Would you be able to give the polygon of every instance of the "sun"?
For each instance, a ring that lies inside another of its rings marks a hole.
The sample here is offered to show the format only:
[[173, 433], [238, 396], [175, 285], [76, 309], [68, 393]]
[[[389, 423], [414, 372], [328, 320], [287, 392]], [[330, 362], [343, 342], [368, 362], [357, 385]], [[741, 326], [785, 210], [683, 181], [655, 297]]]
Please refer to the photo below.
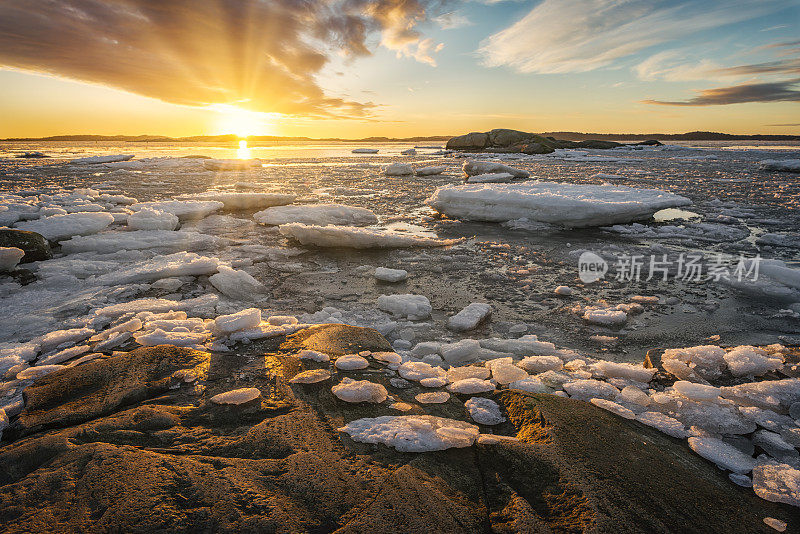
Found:
[[219, 134], [234, 134], [242, 138], [254, 135], [267, 135], [271, 134], [274, 128], [270, 114], [254, 112], [233, 106], [220, 104], [211, 107], [217, 112], [215, 131]]

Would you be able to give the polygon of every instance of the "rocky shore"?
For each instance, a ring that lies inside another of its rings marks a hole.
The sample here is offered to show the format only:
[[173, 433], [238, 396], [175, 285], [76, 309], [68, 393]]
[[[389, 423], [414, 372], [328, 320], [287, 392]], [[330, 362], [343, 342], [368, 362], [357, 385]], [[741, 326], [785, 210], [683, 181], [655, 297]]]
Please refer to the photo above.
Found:
[[496, 153], [522, 153], [531, 155], [552, 153], [557, 149], [609, 149], [624, 146], [658, 146], [663, 144], [656, 140], [649, 140], [641, 142], [628, 144], [605, 140], [590, 140], [576, 141], [560, 140], [553, 137], [546, 137], [532, 133], [509, 129], [494, 129], [488, 132], [474, 132], [451, 138], [447, 143], [446, 148], [450, 150]]

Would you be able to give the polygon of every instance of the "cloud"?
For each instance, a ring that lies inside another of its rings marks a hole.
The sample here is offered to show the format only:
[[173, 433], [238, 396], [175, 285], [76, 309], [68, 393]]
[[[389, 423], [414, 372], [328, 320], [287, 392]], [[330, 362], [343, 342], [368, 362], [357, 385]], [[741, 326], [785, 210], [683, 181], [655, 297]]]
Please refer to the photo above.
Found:
[[107, 86], [172, 103], [196, 106], [232, 104], [256, 111], [318, 116], [347, 117], [368, 115], [374, 104], [328, 97], [315, 79], [334, 53], [357, 57], [370, 54], [370, 34], [380, 34], [380, 44], [401, 54], [431, 64], [436, 45], [424, 39], [415, 27], [427, 19], [426, 0], [210, 0], [202, 2], [187, 0], [30, 0], [0, 2], [0, 67], [36, 72]]
[[800, 78], [797, 79], [767, 83], [749, 83], [726, 87], [707, 89], [699, 91], [695, 97], [686, 101], [668, 101], [646, 100], [642, 103], [670, 106], [704, 106], [759, 102], [800, 102], [800, 91], [798, 87]]
[[711, 72], [721, 69], [719, 65], [709, 60], [704, 59], [694, 62], [686, 62], [686, 51], [680, 50], [670, 50], [657, 53], [636, 65], [632, 69], [639, 79], [647, 81], [652, 81], [661, 79], [671, 81], [685, 81], [703, 79], [708, 79]]
[[786, 0], [708, 0], [701, 2], [690, 0], [543, 0], [524, 17], [513, 25], [489, 37], [478, 51], [486, 66], [508, 66], [525, 73], [550, 73], [583, 72], [611, 65], [617, 60], [655, 45], [671, 41], [707, 30], [765, 15], [787, 5]]
[[443, 30], [455, 29], [474, 25], [466, 16], [457, 12], [446, 12], [433, 19], [439, 26]]
[[714, 69], [712, 72], [715, 74], [724, 75], [745, 76], [763, 74], [773, 75], [794, 74], [800, 74], [800, 58], [789, 58], [789, 59], [767, 62]]

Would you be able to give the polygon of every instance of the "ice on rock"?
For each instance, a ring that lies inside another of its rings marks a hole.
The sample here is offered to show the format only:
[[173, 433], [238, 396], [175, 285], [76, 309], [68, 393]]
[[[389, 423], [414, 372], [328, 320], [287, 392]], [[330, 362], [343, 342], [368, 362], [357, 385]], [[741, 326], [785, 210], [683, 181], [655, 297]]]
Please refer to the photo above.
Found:
[[553, 343], [539, 341], [536, 335], [529, 334], [516, 339], [508, 339], [494, 338], [484, 339], [480, 341], [482, 347], [493, 351], [500, 352], [511, 353], [518, 356], [543, 355], [552, 355], [558, 351]]
[[411, 361], [403, 363], [398, 369], [398, 372], [402, 378], [414, 381], [419, 381], [426, 378], [433, 378], [446, 376], [446, 372], [439, 367], [435, 367], [423, 362], [418, 362]]
[[441, 376], [437, 376], [439, 377], [434, 377], [424, 378], [419, 381], [420, 385], [424, 387], [431, 388], [436, 388], [444, 386], [448, 383], [448, 378]]
[[796, 378], [748, 383], [728, 387], [724, 386], [720, 388], [723, 397], [734, 401], [739, 404], [754, 406], [780, 412], [787, 412], [791, 405], [800, 401], [800, 379]]
[[145, 207], [127, 216], [127, 225], [134, 230], [174, 230], [178, 227], [179, 221], [178, 217], [171, 213]]
[[335, 362], [335, 367], [340, 370], [345, 371], [349, 371], [365, 369], [369, 366], [369, 362], [363, 357], [357, 354], [347, 354], [337, 358]]
[[131, 205], [130, 209], [135, 212], [146, 209], [150, 209], [172, 214], [182, 220], [201, 219], [223, 208], [224, 204], [218, 201], [184, 200], [167, 200], [165, 201], [159, 201], [141, 202]]
[[623, 324], [627, 321], [628, 317], [626, 312], [611, 308], [591, 307], [586, 309], [582, 318], [588, 322], [605, 326], [619, 326]]
[[93, 349], [98, 352], [103, 352], [119, 346], [133, 337], [133, 332], [117, 332], [112, 334], [104, 340], [96, 344]]
[[259, 389], [255, 388], [242, 388], [214, 395], [210, 400], [213, 403], [221, 405], [241, 405], [252, 401], [261, 397], [261, 393]]
[[187, 200], [221, 202], [226, 210], [245, 210], [274, 207], [290, 204], [295, 200], [296, 196], [292, 194], [257, 192], [223, 192], [209, 191], [207, 192], [183, 195], [177, 198]]
[[15, 376], [19, 380], [34, 380], [65, 368], [65, 366], [53, 364], [54, 365], [44, 365], [26, 368]]
[[492, 377], [498, 384], [505, 385], [520, 380], [524, 379], [529, 377], [528, 373], [523, 369], [514, 365], [510, 358], [503, 358], [501, 359], [493, 360], [486, 362], [486, 366], [490, 368], [492, 372]]
[[39, 347], [42, 353], [47, 353], [58, 347], [66, 347], [88, 338], [95, 334], [95, 330], [91, 328], [86, 327], [79, 328], [60, 330], [50, 332], [36, 339], [35, 342]]
[[758, 463], [753, 470], [753, 489], [759, 497], [768, 501], [788, 504], [793, 506], [800, 507], [800, 471], [790, 465], [769, 461]]
[[608, 411], [627, 419], [634, 419], [636, 415], [634, 412], [611, 400], [598, 398], [590, 398], [590, 403], [600, 408]]
[[503, 172], [504, 173], [488, 173], [468, 176], [465, 181], [465, 183], [507, 183], [513, 181], [514, 177], [512, 174]]
[[371, 355], [375, 360], [382, 362], [391, 366], [397, 366], [401, 365], [403, 360], [401, 355], [395, 352], [380, 351], [382, 352], [373, 352]]
[[49, 355], [44, 356], [37, 360], [37, 365], [47, 365], [60, 364], [66, 361], [89, 352], [90, 347], [86, 345], [76, 346], [64, 349]]
[[487, 319], [492, 314], [492, 309], [490, 305], [485, 303], [471, 303], [456, 314], [448, 319], [447, 326], [449, 329], [460, 332], [471, 330], [476, 328], [479, 324]]
[[384, 170], [385, 176], [399, 176], [412, 175], [414, 171], [411, 166], [411, 165], [403, 163], [392, 163], [387, 166]]
[[16, 224], [15, 228], [38, 233], [50, 241], [62, 241], [74, 236], [80, 236], [98, 233], [114, 222], [114, 218], [110, 213], [87, 212], [80, 212], [61, 215], [56, 215], [35, 220], [21, 222]]
[[664, 433], [673, 437], [682, 439], [688, 437], [688, 434], [683, 423], [662, 413], [649, 411], [637, 414], [635, 417], [636, 420], [644, 424], [655, 428]]
[[781, 369], [784, 363], [782, 358], [778, 357], [769, 357], [766, 352], [761, 349], [751, 346], [738, 346], [728, 352], [723, 356], [731, 373], [735, 376], [746, 376], [748, 375], [759, 376], [771, 371], [775, 371]]
[[555, 294], [562, 296], [571, 296], [573, 292], [573, 289], [567, 286], [566, 286], [560, 285], [562, 286], [557, 286], [554, 291]]
[[118, 162], [131, 160], [136, 155], [132, 154], [121, 154], [119, 155], [93, 156], [73, 159], [68, 162], [71, 164], [76, 164], [80, 165], [87, 164], [100, 164]]
[[529, 377], [514, 381], [508, 384], [508, 388], [524, 391], [530, 393], [548, 394], [552, 392], [551, 388], [546, 385], [543, 381], [536, 377], [529, 376]]
[[800, 159], [770, 159], [766, 160], [759, 161], [759, 168], [764, 171], [793, 172], [800, 173]]
[[496, 387], [495, 384], [488, 380], [482, 380], [478, 378], [467, 378], [453, 382], [447, 386], [448, 390], [455, 393], [468, 394], [475, 394], [495, 391]]
[[473, 397], [466, 401], [465, 404], [470, 416], [476, 423], [484, 425], [498, 425], [506, 420], [502, 413], [498, 404], [490, 399], [479, 397]]
[[227, 296], [237, 300], [248, 301], [253, 301], [263, 297], [267, 290], [265, 286], [245, 271], [237, 270], [227, 266], [219, 266], [217, 273], [209, 277], [209, 282], [219, 291]]
[[337, 204], [308, 204], [304, 205], [281, 206], [268, 208], [253, 215], [254, 219], [261, 224], [277, 226], [290, 223], [298, 223], [323, 226], [330, 225], [357, 226], [364, 226], [377, 223], [378, 219], [372, 211], [368, 209]]
[[657, 370], [654, 368], [646, 368], [640, 365], [607, 361], [599, 361], [590, 366], [591, 371], [607, 378], [613, 378], [617, 377], [635, 381], [637, 382], [646, 383], [650, 381]]
[[331, 372], [326, 369], [314, 369], [312, 370], [304, 371], [297, 374], [289, 381], [290, 383], [301, 384], [314, 384], [329, 379], [331, 376]]
[[256, 308], [249, 308], [236, 313], [219, 316], [214, 321], [212, 330], [221, 334], [226, 335], [238, 331], [256, 327], [260, 325], [261, 321], [261, 310]]
[[382, 295], [377, 298], [377, 306], [380, 310], [384, 311], [413, 320], [424, 320], [430, 316], [432, 309], [429, 300], [425, 297], [420, 295], [406, 294], [398, 295]]
[[387, 416], [358, 419], [340, 428], [339, 431], [346, 433], [356, 442], [385, 445], [394, 448], [400, 452], [424, 452], [467, 447], [471, 446], [479, 436], [479, 428], [466, 422], [426, 415], [408, 415], [406, 416]]
[[686, 205], [692, 203], [689, 199], [662, 191], [651, 189], [637, 189], [619, 186], [559, 183], [553, 182], [525, 182], [512, 184], [473, 184], [439, 187], [427, 201], [429, 205], [442, 214], [458, 219], [501, 222], [524, 218], [536, 221], [572, 227], [604, 226], [648, 218], [661, 209]]
[[25, 253], [23, 250], [15, 247], [0, 247], [0, 272], [12, 271], [23, 257]]
[[762, 519], [764, 523], [773, 529], [779, 532], [785, 532], [787, 527], [787, 523], [778, 519], [770, 517], [766, 517]]
[[357, 381], [349, 378], [344, 378], [339, 384], [332, 387], [331, 391], [339, 399], [349, 403], [359, 403], [363, 402], [376, 403], [381, 403], [385, 401], [388, 395], [387, 391], [382, 385], [366, 380]]
[[511, 167], [498, 162], [467, 160], [462, 167], [463, 171], [466, 176], [475, 176], [479, 175], [503, 173], [511, 175], [511, 177], [524, 179], [530, 176], [529, 172]]
[[422, 404], [439, 404], [447, 402], [450, 398], [450, 394], [441, 390], [436, 392], [426, 392], [418, 394], [414, 397], [416, 401]]
[[394, 283], [402, 281], [407, 279], [408, 272], [401, 269], [394, 269], [381, 267], [377, 267], [374, 272], [373, 275], [376, 279], [387, 282]]
[[517, 365], [529, 373], [537, 374], [552, 370], [557, 371], [563, 369], [563, 362], [558, 356], [529, 356], [516, 363]]
[[441, 174], [447, 170], [447, 166], [429, 166], [425, 167], [419, 168], [415, 170], [415, 175], [420, 177], [425, 176], [430, 176], [437, 175]]
[[635, 404], [641, 406], [647, 406], [651, 404], [651, 399], [647, 394], [636, 386], [629, 385], [627, 386], [623, 387], [617, 400], [621, 400], [625, 402]]
[[751, 472], [756, 465], [756, 460], [750, 456], [746, 455], [736, 448], [719, 439], [711, 437], [690, 437], [688, 441], [690, 448], [697, 454], [723, 468], [742, 475]]
[[611, 400], [615, 400], [621, 391], [612, 385], [602, 381], [591, 379], [582, 379], [569, 382], [563, 384], [563, 388], [571, 397], [587, 401], [592, 398], [599, 398]]
[[697, 401], [716, 401], [719, 397], [720, 392], [719, 388], [708, 385], [698, 384], [687, 381], [678, 381], [674, 383], [673, 388], [682, 396], [689, 399]]
[[469, 378], [474, 378], [482, 380], [485, 380], [489, 378], [491, 374], [491, 370], [485, 367], [471, 366], [463, 366], [461, 367], [451, 367], [447, 372], [447, 377], [450, 382], [455, 382]]
[[61, 243], [62, 251], [71, 254], [83, 252], [115, 253], [121, 250], [134, 250], [157, 249], [161, 251], [190, 251], [207, 249], [227, 242], [225, 240], [209, 235], [186, 231], [152, 230], [139, 230], [127, 232], [114, 232], [82, 237], [77, 236]]
[[298, 223], [290, 223], [279, 226], [279, 231], [285, 236], [290, 237], [305, 245], [312, 245], [322, 247], [342, 247], [359, 249], [380, 248], [438, 247], [451, 245], [457, 243], [458, 239], [444, 240], [431, 237], [414, 235], [396, 231], [364, 228], [349, 226], [339, 226], [331, 225], [327, 226], [309, 225]]
[[[727, 365], [724, 358], [725, 354], [725, 350], [720, 347], [711, 345], [698, 346], [665, 350], [662, 356], [662, 364], [667, 371], [672, 373], [672, 370], [667, 368], [666, 362], [672, 360], [683, 364], [687, 367], [689, 371], [706, 380], [712, 380], [720, 377], [723, 370]], [[683, 375], [678, 377], [687, 380]]]

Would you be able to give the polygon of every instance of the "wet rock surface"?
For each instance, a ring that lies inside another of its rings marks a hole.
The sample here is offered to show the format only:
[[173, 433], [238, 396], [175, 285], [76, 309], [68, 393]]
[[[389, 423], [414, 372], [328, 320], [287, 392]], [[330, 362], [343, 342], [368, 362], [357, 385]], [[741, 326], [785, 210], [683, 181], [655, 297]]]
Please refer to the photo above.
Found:
[[21, 259], [21, 263], [25, 263], [50, 259], [52, 255], [48, 241], [41, 235], [35, 232], [14, 229], [0, 228], [0, 247], [14, 247], [19, 248], [26, 253]]
[[[510, 390], [490, 395], [500, 406], [509, 421], [480, 430], [520, 439], [419, 454], [401, 453], [384, 446], [357, 443], [335, 430], [354, 419], [398, 414], [386, 404], [340, 402], [330, 391], [340, 376], [314, 384], [288, 384], [295, 373], [327, 365], [295, 356], [301, 350], [316, 350], [337, 357], [362, 351], [391, 350], [387, 341], [374, 330], [338, 325], [311, 327], [289, 337], [255, 342], [238, 352], [211, 355], [189, 349], [162, 346], [143, 348], [50, 374], [26, 390], [26, 408], [0, 443], [0, 524], [4, 532], [413, 532], [771, 532], [761, 520], [767, 516], [789, 521], [794, 509], [758, 499], [750, 490], [730, 484], [725, 474], [691, 452], [686, 443], [581, 402], [549, 395], [524, 395]], [[420, 405], [413, 398], [427, 389], [415, 383], [401, 390], [390, 385], [395, 372], [372, 361], [368, 368], [339, 374], [382, 384], [396, 401], [411, 404], [411, 412], [469, 421], [464, 403], [470, 396], [455, 394], [443, 404]], [[258, 388], [262, 396], [240, 405], [217, 405], [209, 400], [216, 395], [241, 388]]]

